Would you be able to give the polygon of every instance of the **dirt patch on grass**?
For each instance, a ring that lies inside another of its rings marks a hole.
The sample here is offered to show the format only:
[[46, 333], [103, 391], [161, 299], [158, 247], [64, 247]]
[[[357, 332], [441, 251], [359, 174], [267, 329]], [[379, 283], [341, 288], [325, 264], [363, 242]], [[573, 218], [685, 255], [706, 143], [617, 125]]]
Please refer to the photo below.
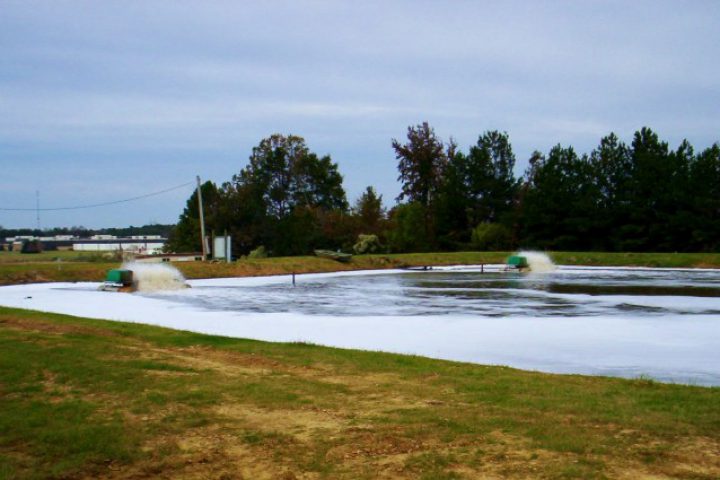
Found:
[[212, 426], [194, 429], [181, 435], [167, 435], [153, 439], [142, 448], [147, 452], [147, 458], [130, 465], [110, 465], [103, 477], [115, 479], [177, 478], [189, 480], [200, 479], [242, 480], [257, 479], [261, 480], [318, 478], [313, 474], [303, 474], [292, 461], [279, 458], [273, 451], [280, 446], [276, 442], [258, 441], [256, 436], [244, 435], [244, 431], [225, 425], [217, 424]]
[[347, 443], [333, 448], [326, 454], [327, 458], [342, 461], [355, 458], [382, 457], [395, 458], [400, 455], [404, 455], [429, 449], [428, 445], [422, 440], [413, 438], [403, 435], [401, 431], [393, 432], [376, 432], [371, 429], [348, 428], [344, 433], [347, 438]]
[[288, 365], [261, 355], [243, 353], [224, 350], [220, 350], [202, 346], [193, 346], [191, 347], [174, 350], [175, 354], [189, 365], [198, 368], [207, 368], [212, 369], [220, 373], [233, 374], [240, 372], [253, 372], [286, 371], [292, 368]]
[[214, 409], [215, 413], [225, 418], [243, 425], [248, 428], [274, 434], [280, 432], [286, 435], [290, 435], [300, 441], [306, 442], [318, 436], [335, 435], [349, 426], [348, 418], [337, 412], [326, 409], [295, 409], [291, 410], [283, 409], [271, 410], [243, 404], [224, 404]]
[[670, 444], [662, 444], [652, 443], [648, 445], [639, 447], [646, 463], [647, 470], [671, 478], [714, 479], [720, 478], [720, 441], [705, 437], [686, 439], [680, 439]]
[[69, 386], [58, 382], [57, 377], [54, 373], [44, 369], [42, 373], [43, 380], [41, 383], [44, 391], [49, 397], [49, 401], [52, 403], [57, 403], [67, 399], [71, 396], [73, 389]]
[[720, 442], [714, 439], [706, 437], [667, 439], [663, 442], [639, 437], [635, 442], [627, 447], [624, 455], [606, 455], [601, 457], [606, 466], [605, 473], [611, 478], [616, 478], [622, 480], [634, 480], [638, 479], [649, 480], [683, 479], [708, 480], [720, 478]]

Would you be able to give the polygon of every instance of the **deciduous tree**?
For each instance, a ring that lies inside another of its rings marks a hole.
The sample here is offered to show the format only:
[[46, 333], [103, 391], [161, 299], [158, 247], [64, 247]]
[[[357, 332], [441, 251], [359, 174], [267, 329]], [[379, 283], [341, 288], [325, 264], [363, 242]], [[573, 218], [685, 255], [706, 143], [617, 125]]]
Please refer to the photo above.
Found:
[[[298, 136], [276, 134], [264, 139], [253, 149], [248, 166], [233, 178], [233, 190], [248, 203], [245, 207], [237, 206], [238, 211], [244, 211], [243, 219], [249, 223], [237, 222], [240, 229], [249, 229], [259, 233], [250, 243], [253, 248], [264, 243], [273, 254], [290, 254], [307, 253], [318, 243], [329, 243], [320, 239], [321, 235], [319, 218], [323, 212], [337, 210], [345, 212], [348, 206], [338, 167], [328, 156], [319, 157], [308, 149], [303, 138]], [[253, 210], [247, 212], [247, 205]]]

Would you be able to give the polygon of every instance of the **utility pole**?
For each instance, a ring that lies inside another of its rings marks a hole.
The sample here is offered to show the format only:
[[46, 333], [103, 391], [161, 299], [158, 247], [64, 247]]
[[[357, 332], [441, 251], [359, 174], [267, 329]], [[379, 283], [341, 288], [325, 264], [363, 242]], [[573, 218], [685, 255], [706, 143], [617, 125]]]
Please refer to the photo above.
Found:
[[207, 250], [205, 234], [205, 230], [204, 217], [202, 196], [201, 189], [201, 181], [199, 176], [197, 176], [197, 189], [199, 209], [199, 214], [201, 233], [201, 240], [203, 260], [204, 262], [207, 258]]
[[40, 207], [39, 194], [39, 190], [36, 190], [36, 212], [37, 228], [39, 231], [41, 227], [40, 220]]

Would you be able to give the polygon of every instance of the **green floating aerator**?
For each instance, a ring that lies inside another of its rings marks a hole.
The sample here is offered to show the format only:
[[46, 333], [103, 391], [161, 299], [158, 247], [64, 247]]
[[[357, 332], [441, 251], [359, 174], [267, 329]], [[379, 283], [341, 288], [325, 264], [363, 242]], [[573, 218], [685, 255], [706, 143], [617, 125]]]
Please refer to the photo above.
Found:
[[529, 268], [529, 265], [527, 261], [527, 258], [523, 256], [513, 255], [508, 258], [507, 263], [508, 266], [513, 268], [520, 269]]
[[108, 271], [105, 282], [119, 285], [128, 286], [133, 283], [133, 273], [131, 270], [121, 269], [113, 269]]

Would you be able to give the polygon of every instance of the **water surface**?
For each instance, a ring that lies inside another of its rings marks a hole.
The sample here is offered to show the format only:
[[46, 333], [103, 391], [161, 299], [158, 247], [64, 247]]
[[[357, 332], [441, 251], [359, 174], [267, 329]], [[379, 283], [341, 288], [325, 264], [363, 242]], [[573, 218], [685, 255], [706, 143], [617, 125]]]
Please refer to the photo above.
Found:
[[295, 313], [307, 315], [368, 316], [461, 315], [545, 317], [551, 316], [586, 317], [631, 314], [646, 317], [661, 317], [667, 315], [720, 315], [720, 272], [705, 270], [611, 269], [566, 268], [544, 274], [520, 274], [495, 271], [482, 273], [474, 269], [433, 270], [425, 272], [377, 273], [354, 276], [297, 276], [295, 287], [287, 276], [282, 281], [270, 280], [266, 285], [197, 286], [191, 291], [175, 295], [165, 293], [161, 297], [211, 310], [268, 313]]

